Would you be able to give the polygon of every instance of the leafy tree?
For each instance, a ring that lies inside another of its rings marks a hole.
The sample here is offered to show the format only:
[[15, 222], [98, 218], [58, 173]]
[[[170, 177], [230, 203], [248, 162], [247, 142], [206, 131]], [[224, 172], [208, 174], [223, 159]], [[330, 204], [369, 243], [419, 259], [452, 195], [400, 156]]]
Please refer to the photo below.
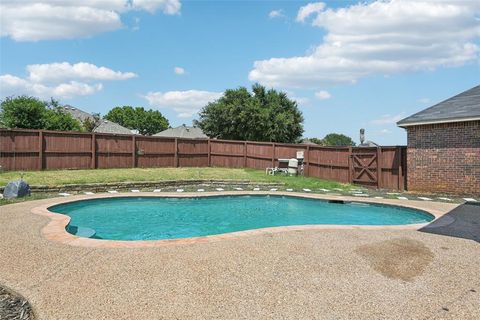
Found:
[[45, 114], [47, 111], [47, 103], [34, 97], [24, 96], [19, 96], [17, 97], [8, 97], [1, 102], [1, 120], [6, 127], [11, 128], [41, 129], [44, 129]]
[[326, 146], [355, 146], [355, 142], [349, 137], [343, 134], [331, 133], [325, 136], [322, 140], [322, 144]]
[[287, 142], [291, 143], [298, 140], [303, 132], [303, 117], [295, 101], [288, 99], [286, 93], [277, 91], [272, 89], [268, 90], [263, 86], [256, 84], [252, 86], [253, 94], [243, 87], [226, 90], [223, 96], [215, 102], [211, 102], [200, 111], [199, 120], [193, 121], [209, 136], [223, 139], [238, 140]]
[[116, 107], [109, 111], [104, 118], [113, 122], [115, 122], [127, 128], [134, 130], [138, 130], [141, 135], [151, 135], [167, 129], [169, 126], [169, 122], [159, 111], [153, 110], [146, 110], [142, 107], [138, 107], [134, 108], [130, 106], [125, 106], [121, 107]]
[[86, 118], [82, 123], [83, 130], [87, 131], [88, 132], [93, 132], [93, 131], [97, 125], [100, 119], [101, 118], [99, 113], [92, 113], [93, 120], [92, 118]]
[[50, 107], [45, 114], [44, 125], [44, 129], [48, 130], [69, 131], [82, 131], [82, 126], [80, 122], [72, 117], [69, 113], [65, 112], [64, 109], [58, 106]]
[[54, 130], [71, 131], [81, 131], [81, 124], [69, 114], [64, 111], [59, 105], [58, 101], [52, 99], [50, 102], [42, 101], [34, 97], [22, 96], [16, 97], [7, 97], [1, 104], [1, 115], [2, 121], [6, 127], [13, 128], [40, 129]]

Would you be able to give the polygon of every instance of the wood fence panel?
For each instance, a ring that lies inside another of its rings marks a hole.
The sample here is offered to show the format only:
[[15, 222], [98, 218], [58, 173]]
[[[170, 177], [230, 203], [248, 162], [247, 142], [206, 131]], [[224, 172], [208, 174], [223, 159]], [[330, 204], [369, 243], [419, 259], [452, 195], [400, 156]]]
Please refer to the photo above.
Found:
[[244, 167], [244, 142], [240, 141], [211, 140], [210, 141], [210, 163], [212, 167], [218, 167], [239, 168]]
[[323, 179], [333, 180], [346, 183], [350, 181], [350, 177], [349, 170], [350, 172], [349, 161], [350, 153], [348, 148], [342, 147], [343, 148], [322, 147], [310, 146], [310, 158], [309, 162], [310, 168], [310, 176], [317, 177]]
[[247, 160], [247, 167], [257, 169], [264, 169], [267, 167], [272, 167], [272, 156], [274, 147], [273, 147], [272, 143], [268, 143], [248, 142], [247, 145], [247, 150], [246, 154]]
[[97, 168], [127, 168], [132, 166], [132, 138], [128, 135], [118, 135], [96, 134]]
[[208, 166], [208, 140], [178, 139], [178, 159], [180, 167], [204, 167]]
[[137, 166], [142, 168], [155, 167], [174, 167], [175, 149], [175, 139], [171, 138], [150, 137], [146, 137], [136, 136], [137, 160]]
[[42, 161], [44, 169], [87, 169], [91, 167], [91, 134], [68, 133], [70, 134], [51, 132], [45, 132], [42, 134], [43, 142], [43, 146]]
[[0, 165], [7, 170], [40, 170], [38, 158], [40, 153], [39, 146], [39, 131], [2, 131], [0, 133]]

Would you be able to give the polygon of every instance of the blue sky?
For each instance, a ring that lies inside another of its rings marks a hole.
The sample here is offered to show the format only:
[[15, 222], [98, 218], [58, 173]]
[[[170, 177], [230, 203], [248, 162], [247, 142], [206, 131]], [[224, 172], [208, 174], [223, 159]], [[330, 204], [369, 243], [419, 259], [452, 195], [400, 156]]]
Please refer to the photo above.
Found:
[[331, 1], [319, 2], [297, 1], [194, 1], [162, 0], [12, 1], [6, 0], [1, 3], [0, 92], [2, 97], [17, 94], [35, 95], [44, 98], [52, 97], [90, 112], [105, 113], [114, 106], [129, 105], [158, 109], [170, 120], [171, 125], [190, 124], [196, 113], [206, 102], [217, 98], [225, 89], [251, 85], [256, 82], [284, 91], [297, 100], [305, 118], [305, 137], [321, 137], [330, 132], [344, 133], [358, 140], [358, 129], [366, 128], [367, 138], [384, 145], [406, 144], [406, 134], [394, 122], [480, 83], [479, 51], [480, 27], [480, 5], [473, 1], [403, 1], [381, 2]]

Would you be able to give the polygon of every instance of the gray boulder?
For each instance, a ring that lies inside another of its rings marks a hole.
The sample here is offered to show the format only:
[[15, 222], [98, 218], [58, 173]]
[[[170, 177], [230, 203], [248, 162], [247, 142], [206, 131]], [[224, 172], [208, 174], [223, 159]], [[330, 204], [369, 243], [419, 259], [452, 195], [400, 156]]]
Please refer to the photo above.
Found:
[[18, 181], [13, 181], [8, 183], [5, 188], [3, 194], [4, 198], [6, 199], [10, 199], [30, 195], [30, 187], [25, 181], [21, 180], [16, 180]]

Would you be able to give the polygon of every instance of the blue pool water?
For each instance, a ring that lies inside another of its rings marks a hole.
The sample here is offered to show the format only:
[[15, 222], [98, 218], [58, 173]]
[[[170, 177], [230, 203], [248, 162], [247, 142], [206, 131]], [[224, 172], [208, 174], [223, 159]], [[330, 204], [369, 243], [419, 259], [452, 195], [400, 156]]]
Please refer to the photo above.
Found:
[[372, 205], [357, 203], [331, 203], [321, 200], [282, 196], [265, 196], [229, 196], [177, 198], [143, 197], [130, 197], [87, 200], [58, 205], [48, 208], [53, 212], [65, 214], [72, 218], [66, 231], [80, 236], [118, 240], [150, 240], [194, 237], [269, 227], [314, 224], [367, 225], [395, 225], [423, 223], [433, 220], [432, 215], [416, 210], [392, 206]]

